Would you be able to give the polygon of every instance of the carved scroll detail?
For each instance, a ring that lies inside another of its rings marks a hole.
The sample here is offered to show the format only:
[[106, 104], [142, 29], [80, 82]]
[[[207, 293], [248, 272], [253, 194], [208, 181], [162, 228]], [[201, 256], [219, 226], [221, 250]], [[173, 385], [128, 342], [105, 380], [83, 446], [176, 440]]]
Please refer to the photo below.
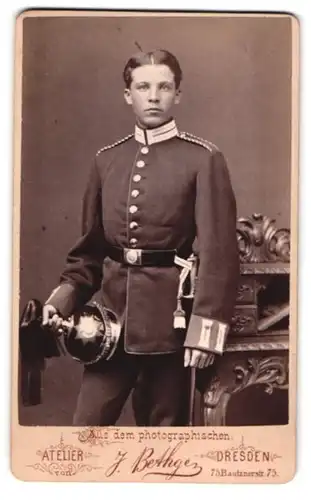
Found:
[[256, 263], [263, 262], [274, 262], [278, 261], [285, 262], [290, 262], [290, 231], [284, 228], [278, 229], [275, 226], [275, 220], [261, 214], [253, 214], [252, 217], [243, 218], [239, 218], [237, 224], [237, 236], [241, 262], [252, 262]]
[[232, 328], [235, 333], [239, 333], [239, 334], [247, 332], [253, 333], [254, 332], [255, 333], [257, 326], [256, 318], [254, 316], [250, 315], [241, 314], [235, 313], [232, 319]]
[[242, 364], [234, 365], [233, 370], [235, 377], [230, 378], [230, 383], [223, 383], [218, 376], [214, 377], [208, 387], [203, 396], [204, 412], [204, 419], [205, 425], [226, 425], [226, 414], [227, 406], [231, 397], [235, 394], [253, 385], [261, 384], [265, 386], [265, 390], [270, 396], [274, 389], [288, 389], [288, 364], [285, 357], [276, 356], [274, 357], [260, 359], [252, 358], [248, 359], [244, 367]]
[[250, 284], [240, 284], [237, 291], [237, 301], [239, 301], [243, 300], [244, 296], [248, 294], [252, 294], [252, 293], [254, 289]]
[[260, 360], [256, 359], [247, 359], [248, 366], [246, 368], [241, 365], [237, 365], [233, 370], [236, 376], [235, 384], [236, 384], [231, 394], [238, 392], [249, 386], [256, 384], [265, 384], [265, 390], [270, 396], [273, 392], [274, 388], [282, 389], [287, 388], [287, 371], [285, 363], [283, 359], [278, 357], [272, 357], [270, 358]]

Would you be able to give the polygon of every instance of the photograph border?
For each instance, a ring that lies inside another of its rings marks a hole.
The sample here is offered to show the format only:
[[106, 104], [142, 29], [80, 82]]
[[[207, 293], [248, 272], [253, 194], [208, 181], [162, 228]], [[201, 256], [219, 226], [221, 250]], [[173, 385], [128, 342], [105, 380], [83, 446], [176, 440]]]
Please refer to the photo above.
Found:
[[[194, 16], [201, 15], [208, 16], [227, 17], [228, 13], [208, 13], [154, 12], [104, 11], [90, 11], [86, 10], [74, 11], [68, 9], [49, 11], [33, 10], [24, 12], [18, 17], [16, 25], [15, 64], [14, 134], [14, 164], [13, 227], [13, 266], [12, 273], [13, 279], [12, 358], [12, 424], [11, 431], [12, 453], [12, 466], [13, 474], [21, 479], [41, 481], [110, 481], [109, 477], [103, 478], [98, 458], [89, 456], [90, 460], [82, 470], [72, 476], [63, 477], [40, 471], [35, 461], [32, 468], [31, 462], [39, 452], [54, 446], [76, 446], [81, 449], [77, 437], [86, 430], [56, 427], [49, 427], [48, 438], [46, 434], [46, 427], [33, 428], [20, 426], [18, 422], [18, 405], [17, 401], [18, 385], [18, 360], [19, 274], [20, 244], [19, 240], [20, 216], [21, 143], [22, 74], [22, 21], [28, 17], [36, 17], [41, 13], [45, 16], [70, 16], [143, 15]], [[278, 464], [278, 475], [273, 477], [236, 477], [212, 478], [202, 474], [195, 478], [172, 478], [173, 481], [222, 482], [282, 483], [292, 479], [296, 466], [296, 455], [297, 353], [298, 323], [297, 309], [298, 303], [298, 244], [299, 138], [299, 23], [293, 15], [292, 20], [292, 99], [291, 136], [292, 140], [291, 157], [291, 221], [290, 228], [291, 248], [290, 271], [290, 324], [289, 373], [289, 422], [287, 426], [273, 426], [274, 429], [258, 426], [247, 428], [230, 428], [230, 432], [234, 437], [235, 446], [239, 448], [241, 440], [248, 446], [256, 446], [264, 439], [264, 443], [272, 443], [273, 452], [281, 457]], [[129, 478], [129, 470], [125, 468], [118, 476], [118, 481], [140, 481], [142, 477]], [[146, 477], [144, 481], [161, 482], [164, 478]], [[274, 442], [275, 427], [277, 427], [282, 437]], [[263, 15], [249, 12], [242, 17], [254, 17]], [[241, 13], [229, 13], [230, 16], [241, 17]], [[97, 447], [94, 454], [105, 451]], [[29, 442], [32, 442], [33, 450], [29, 449]], [[260, 438], [252, 436], [260, 432]], [[268, 11], [267, 16], [274, 14]], [[286, 440], [286, 450], [283, 444]], [[128, 428], [137, 433], [133, 428]]]

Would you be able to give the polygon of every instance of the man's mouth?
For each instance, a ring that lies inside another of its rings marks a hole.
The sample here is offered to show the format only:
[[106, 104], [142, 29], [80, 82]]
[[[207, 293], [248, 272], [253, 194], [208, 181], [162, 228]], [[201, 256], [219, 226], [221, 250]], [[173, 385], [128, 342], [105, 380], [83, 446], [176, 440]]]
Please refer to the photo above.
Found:
[[163, 111], [159, 108], [153, 107], [149, 108], [145, 111], [150, 112], [161, 112]]

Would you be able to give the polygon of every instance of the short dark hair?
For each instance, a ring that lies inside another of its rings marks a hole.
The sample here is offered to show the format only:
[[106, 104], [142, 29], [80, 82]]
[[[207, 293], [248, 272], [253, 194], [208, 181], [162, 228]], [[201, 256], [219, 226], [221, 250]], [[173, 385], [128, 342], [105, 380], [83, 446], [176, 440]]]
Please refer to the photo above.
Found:
[[152, 51], [146, 52], [141, 51], [131, 57], [126, 64], [123, 73], [123, 78], [125, 83], [126, 89], [130, 87], [132, 80], [132, 72], [135, 68], [150, 64], [162, 64], [168, 66], [174, 74], [174, 77], [176, 88], [179, 88], [182, 78], [182, 72], [181, 68], [177, 59], [173, 54], [166, 50], [161, 49], [157, 49]]

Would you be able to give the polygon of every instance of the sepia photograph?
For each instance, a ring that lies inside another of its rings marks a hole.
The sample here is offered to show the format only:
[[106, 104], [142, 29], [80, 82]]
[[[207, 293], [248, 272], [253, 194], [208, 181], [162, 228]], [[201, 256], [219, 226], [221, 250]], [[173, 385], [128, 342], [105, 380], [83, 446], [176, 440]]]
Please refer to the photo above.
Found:
[[[109, 444], [112, 428], [114, 441], [139, 435], [137, 445], [146, 438], [165, 440], [170, 428], [180, 428], [173, 454], [188, 441], [217, 440], [231, 441], [237, 430], [285, 429], [293, 433], [294, 418], [291, 406], [291, 381], [296, 367], [290, 363], [295, 351], [295, 315], [296, 197], [297, 170], [293, 126], [296, 31], [295, 18], [288, 14], [184, 14], [153, 12], [98, 12], [26, 11], [19, 17], [19, 101], [20, 123], [14, 198], [18, 200], [15, 293], [15, 311], [16, 425], [22, 433], [42, 428], [42, 432], [78, 432], [80, 445], [84, 440]], [[243, 443], [237, 449], [241, 460], [254, 462], [258, 448]], [[213, 441], [209, 459], [234, 460], [232, 452], [215, 451]], [[203, 467], [196, 464], [188, 475], [175, 467], [175, 477], [200, 476]], [[44, 472], [44, 458], [55, 462], [50, 450], [41, 452], [41, 462], [32, 468]], [[119, 465], [110, 462], [105, 478], [112, 476]], [[144, 471], [138, 459], [131, 472]], [[260, 450], [262, 461], [269, 461], [267, 452]], [[58, 448], [64, 450], [63, 436]]]

